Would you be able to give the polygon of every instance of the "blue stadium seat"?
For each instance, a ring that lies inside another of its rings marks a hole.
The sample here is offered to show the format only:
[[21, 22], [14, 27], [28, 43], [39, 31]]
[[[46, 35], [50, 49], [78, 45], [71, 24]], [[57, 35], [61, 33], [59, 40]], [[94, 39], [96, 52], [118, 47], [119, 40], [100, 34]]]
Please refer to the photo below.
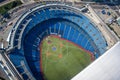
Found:
[[[62, 38], [69, 40], [76, 44], [77, 44], [86, 50], [87, 50], [93, 53], [95, 57], [96, 58], [97, 58], [106, 51], [106, 48], [107, 44], [103, 36], [100, 32], [91, 22], [88, 18], [81, 14], [76, 14], [76, 13], [72, 11], [66, 10], [60, 9], [62, 10], [55, 8], [57, 9], [44, 8], [43, 9], [39, 9], [35, 11], [30, 13], [27, 17], [25, 17], [17, 29], [16, 34], [14, 38], [14, 45], [18, 45], [18, 40], [20, 36], [19, 34], [20, 34], [24, 27], [23, 24], [26, 24], [25, 28], [22, 35], [21, 44], [22, 45], [19, 51], [17, 48], [14, 52], [10, 54], [10, 57], [11, 61], [16, 65], [14, 66], [18, 66], [20, 65], [20, 61], [23, 60], [27, 62], [26, 65], [28, 65], [34, 76], [37, 78], [40, 76], [41, 76], [40, 63], [40, 55], [41, 55], [39, 46], [44, 37], [51, 35], [49, 34], [61, 35]], [[18, 68], [19, 72], [22, 73], [24, 70], [22, 68]], [[27, 19], [28, 20], [30, 20], [31, 18], [31, 21], [27, 24]], [[14, 30], [11, 31], [14, 32]]]
[[70, 26], [67, 26], [67, 24], [64, 32], [63, 38], [67, 39], [68, 33], [70, 29]]

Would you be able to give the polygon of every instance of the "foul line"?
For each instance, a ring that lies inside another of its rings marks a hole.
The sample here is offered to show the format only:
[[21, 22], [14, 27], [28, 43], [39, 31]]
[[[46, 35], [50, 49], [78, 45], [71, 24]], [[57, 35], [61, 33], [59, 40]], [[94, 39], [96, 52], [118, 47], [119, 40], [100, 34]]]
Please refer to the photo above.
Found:
[[[69, 40], [62, 38], [56, 35], [53, 35], [54, 34], [50, 35], [50, 36], [60, 39], [60, 40], [63, 40], [68, 42], [80, 48], [81, 49], [86, 52], [91, 56], [91, 61], [94, 61], [95, 60], [95, 58], [92, 52], [89, 51], [84, 49], [83, 47], [79, 46], [78, 44], [76, 44], [71, 41], [69, 41]], [[42, 45], [45, 38], [47, 38], [48, 36], [45, 37], [41, 42], [39, 46], [40, 47], [40, 71], [41, 71], [42, 76], [43, 76], [43, 68], [42, 68]], [[71, 46], [68, 46], [68, 44], [67, 44], [67, 55], [68, 55], [68, 47], [71, 47]], [[45, 65], [46, 65], [47, 62], [47, 59], [45, 58], [46, 59], [46, 62]], [[47, 51], [48, 51], [48, 48], [47, 48]], [[60, 50], [61, 53], [61, 50]], [[46, 68], [46, 67], [45, 67]], [[43, 78], [43, 77], [42, 77]], [[43, 80], [44, 80], [44, 79]]]

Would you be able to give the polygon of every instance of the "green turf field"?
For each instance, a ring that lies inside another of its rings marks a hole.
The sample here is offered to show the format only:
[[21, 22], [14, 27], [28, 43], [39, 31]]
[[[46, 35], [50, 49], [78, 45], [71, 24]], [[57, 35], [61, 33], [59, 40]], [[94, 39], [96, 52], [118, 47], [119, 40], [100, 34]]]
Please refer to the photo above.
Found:
[[46, 80], [69, 80], [77, 74], [92, 62], [91, 59], [91, 58], [90, 54], [85, 51], [77, 46], [71, 43], [66, 40], [61, 39], [54, 36], [50, 36], [46, 38], [42, 41], [41, 48], [41, 65], [42, 65], [41, 67], [43, 72], [44, 78]]

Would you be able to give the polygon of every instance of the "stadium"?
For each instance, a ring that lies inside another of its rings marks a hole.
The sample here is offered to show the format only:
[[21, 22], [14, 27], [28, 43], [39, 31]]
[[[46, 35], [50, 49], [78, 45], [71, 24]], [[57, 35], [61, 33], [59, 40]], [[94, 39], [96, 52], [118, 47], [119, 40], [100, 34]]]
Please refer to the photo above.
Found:
[[21, 79], [28, 80], [69, 80], [71, 79], [86, 67], [89, 65], [107, 51], [107, 49], [108, 45], [104, 36], [98, 28], [96, 24], [84, 14], [80, 11], [82, 10], [75, 7], [63, 4], [57, 3], [59, 4], [51, 4], [41, 5], [33, 8], [28, 11], [22, 15], [12, 29], [10, 34], [9, 47], [8, 49], [11, 50], [8, 56], [14, 67], [16, 74], [13, 74], [17, 76], [18, 80], [23, 80]]

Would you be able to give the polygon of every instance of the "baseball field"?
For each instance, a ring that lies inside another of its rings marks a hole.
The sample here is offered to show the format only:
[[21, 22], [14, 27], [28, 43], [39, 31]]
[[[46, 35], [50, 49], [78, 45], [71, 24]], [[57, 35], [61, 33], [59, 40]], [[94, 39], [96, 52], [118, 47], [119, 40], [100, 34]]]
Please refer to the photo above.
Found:
[[90, 54], [90, 52], [85, 50], [81, 47], [76, 44], [75, 44], [70, 41], [64, 39], [60, 37], [54, 35], [50, 35], [52, 36], [49, 36], [43, 39], [42, 43], [40, 44], [40, 48], [41, 66], [40, 66], [42, 70], [43, 78], [46, 80], [69, 80], [76, 75], [81, 71], [93, 61], [93, 57], [91, 52]]

